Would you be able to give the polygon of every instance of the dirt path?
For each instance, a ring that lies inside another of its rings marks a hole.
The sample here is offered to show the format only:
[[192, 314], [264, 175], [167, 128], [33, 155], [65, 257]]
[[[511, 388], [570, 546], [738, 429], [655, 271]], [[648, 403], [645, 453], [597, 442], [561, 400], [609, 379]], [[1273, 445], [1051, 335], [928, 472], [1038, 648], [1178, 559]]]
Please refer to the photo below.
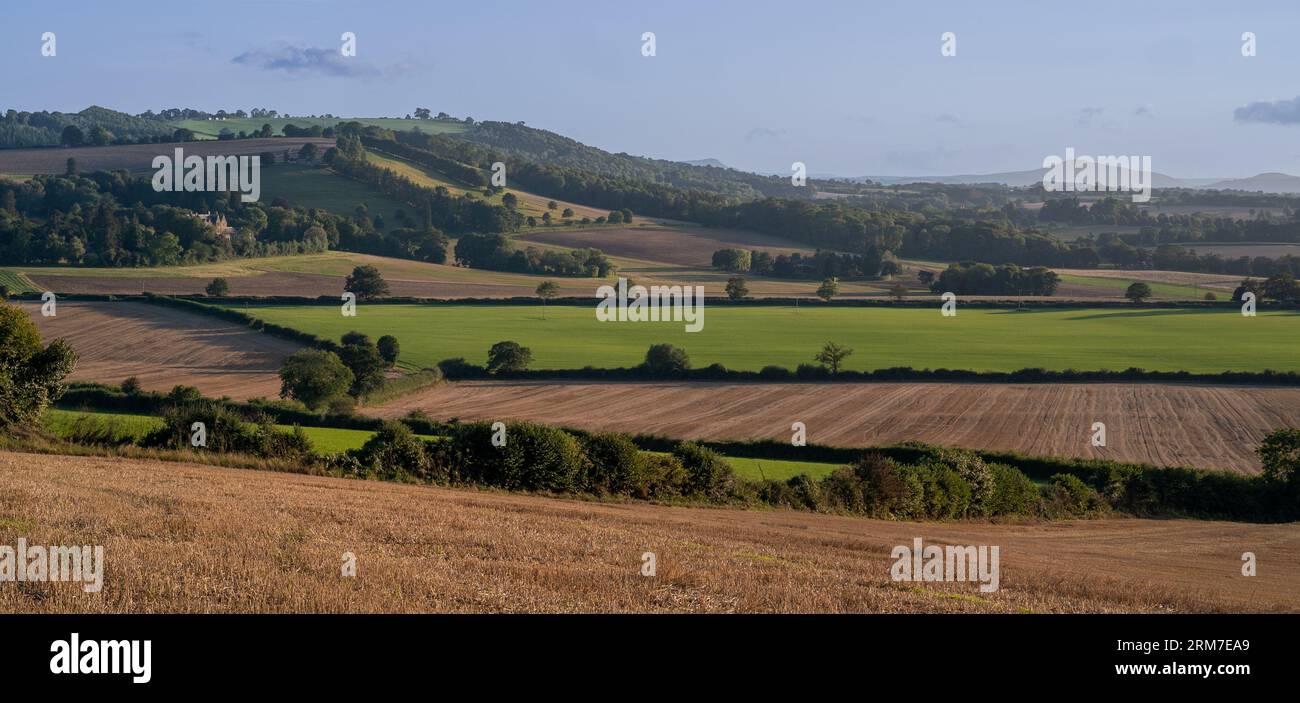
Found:
[[300, 347], [296, 344], [217, 319], [150, 304], [123, 302], [60, 302], [53, 317], [42, 317], [39, 303], [21, 304], [37, 325], [46, 343], [60, 337], [68, 341], [81, 357], [70, 379], [115, 384], [131, 376], [137, 376], [146, 390], [167, 390], [178, 384], [196, 386], [206, 395], [246, 399], [252, 397], [278, 397], [280, 385], [278, 370], [283, 358]]
[[[1110, 520], [1002, 525], [975, 523], [904, 523], [797, 513], [596, 503], [149, 461], [0, 453], [0, 544], [96, 544], [104, 546], [106, 569], [103, 591], [92, 595], [71, 584], [0, 584], [0, 612], [335, 612], [348, 611], [563, 612], [658, 612], [1190, 612], [1300, 610], [1300, 529], [1295, 525], [1263, 525], [1175, 520]], [[891, 550], [919, 536], [928, 544], [999, 546], [1000, 589], [986, 595], [973, 583], [899, 583], [890, 579]], [[1240, 576], [1241, 553], [1256, 553], [1258, 576]], [[356, 578], [339, 577], [343, 552], [356, 555]], [[655, 553], [657, 576], [640, 576], [643, 553]]]
[[[1013, 450], [1029, 454], [1095, 458], [1254, 472], [1260, 468], [1254, 450], [1267, 431], [1284, 426], [1300, 426], [1300, 389], [1166, 384], [999, 384], [889, 383], [863, 384], [588, 383], [476, 381], [447, 384], [407, 396], [369, 412], [384, 417], [396, 417], [418, 408], [438, 418], [489, 419], [525, 419], [582, 428], [714, 439], [790, 438], [792, 422], [804, 422], [810, 442], [847, 447], [890, 444], [909, 440], [979, 449]], [[1090, 441], [1094, 421], [1106, 424], [1107, 447], [1092, 447]]]

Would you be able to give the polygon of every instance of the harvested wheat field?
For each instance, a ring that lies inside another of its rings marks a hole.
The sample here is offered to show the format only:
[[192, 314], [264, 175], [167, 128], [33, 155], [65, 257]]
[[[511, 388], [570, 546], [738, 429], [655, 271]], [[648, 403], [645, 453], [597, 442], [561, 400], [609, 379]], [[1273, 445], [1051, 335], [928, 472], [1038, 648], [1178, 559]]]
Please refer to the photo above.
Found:
[[[1300, 530], [1295, 526], [1186, 521], [1107, 520], [999, 525], [972, 523], [917, 524], [799, 513], [598, 503], [128, 459], [0, 453], [0, 544], [96, 544], [104, 546], [104, 586], [99, 594], [84, 593], [78, 584], [0, 583], [0, 612], [661, 612], [1192, 612], [1300, 610]], [[889, 577], [892, 547], [911, 544], [914, 536], [935, 544], [1000, 546], [1000, 591], [984, 594], [972, 583], [896, 583]], [[1255, 552], [1260, 566], [1255, 578], [1239, 575], [1243, 551]], [[356, 555], [356, 578], [340, 576], [345, 551]], [[656, 554], [657, 575], [640, 576], [644, 552]]]
[[[792, 422], [805, 422], [810, 443], [855, 447], [914, 441], [975, 449], [1010, 450], [1032, 455], [1114, 459], [1166, 466], [1187, 466], [1255, 472], [1261, 467], [1253, 451], [1266, 433], [1282, 426], [1300, 427], [1300, 388], [1156, 384], [807, 383], [587, 383], [476, 381], [451, 383], [423, 390], [369, 411], [383, 417], [398, 417], [418, 408], [436, 417], [482, 420], [522, 419], [587, 429], [654, 434], [691, 439], [775, 439], [789, 441]], [[1090, 441], [1094, 421], [1107, 425], [1107, 447], [1092, 447]]]
[[135, 375], [146, 390], [167, 390], [178, 384], [196, 386], [206, 395], [245, 399], [258, 396], [278, 397], [280, 385], [278, 370], [283, 359], [300, 347], [295, 344], [231, 323], [162, 306], [129, 302], [60, 302], [55, 317], [42, 317], [39, 303], [21, 304], [33, 319], [46, 343], [58, 338], [64, 339], [79, 353], [78, 365], [68, 380], [116, 383]]

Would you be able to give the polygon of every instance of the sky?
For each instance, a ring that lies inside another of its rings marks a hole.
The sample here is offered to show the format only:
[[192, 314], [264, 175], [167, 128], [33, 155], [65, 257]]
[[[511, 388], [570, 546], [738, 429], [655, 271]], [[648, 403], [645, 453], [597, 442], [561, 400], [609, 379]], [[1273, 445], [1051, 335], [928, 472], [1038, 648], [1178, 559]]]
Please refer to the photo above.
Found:
[[[523, 121], [610, 151], [677, 160], [712, 158], [745, 170], [785, 173], [799, 160], [811, 174], [917, 176], [988, 173], [1038, 168], [1048, 155], [1150, 155], [1154, 171], [1182, 178], [1244, 177], [1265, 171], [1300, 172], [1300, 1], [1096, 1], [1085, 3], [935, 1], [529, 0], [419, 1], [225, 0], [219, 4], [37, 0], [6, 0], [0, 35], [0, 109], [78, 111], [93, 104], [133, 113], [182, 106], [212, 111], [263, 107], [294, 114], [401, 117], [419, 107], [482, 120]], [[357, 56], [339, 56], [343, 32], [357, 35]], [[42, 33], [55, 33], [57, 55], [41, 56]], [[1243, 32], [1255, 33], [1255, 56], [1242, 56]], [[945, 32], [956, 36], [956, 55], [941, 55]], [[654, 32], [655, 56], [644, 56], [642, 35]]]

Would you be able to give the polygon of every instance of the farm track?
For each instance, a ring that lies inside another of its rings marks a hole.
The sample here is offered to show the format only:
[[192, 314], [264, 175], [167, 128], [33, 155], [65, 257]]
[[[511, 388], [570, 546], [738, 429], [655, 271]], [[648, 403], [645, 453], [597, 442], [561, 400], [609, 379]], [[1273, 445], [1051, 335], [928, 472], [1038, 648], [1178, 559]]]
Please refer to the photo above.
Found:
[[296, 344], [217, 319], [155, 305], [132, 303], [59, 302], [55, 317], [42, 317], [39, 303], [21, 303], [38, 327], [45, 343], [62, 337], [78, 352], [80, 359], [69, 380], [115, 383], [136, 375], [145, 389], [165, 391], [178, 384], [195, 386], [206, 395], [246, 399], [252, 397], [278, 397], [280, 385], [278, 370], [282, 359], [299, 348]]
[[[466, 381], [430, 388], [367, 411], [380, 417], [398, 417], [418, 408], [435, 417], [474, 420], [521, 419], [588, 429], [664, 435], [688, 439], [790, 439], [792, 422], [805, 422], [810, 443], [842, 446], [884, 445], [907, 441], [1046, 456], [1113, 459], [1167, 466], [1186, 466], [1254, 473], [1261, 467], [1253, 451], [1266, 433], [1281, 426], [1300, 426], [1300, 388], [1162, 384], [1078, 384], [884, 383], [825, 384], [649, 383], [593, 383]], [[1094, 421], [1106, 424], [1107, 447], [1092, 447], [1090, 441]]]
[[[0, 543], [104, 545], [106, 567], [103, 591], [87, 595], [76, 584], [0, 584], [0, 612], [262, 612], [1291, 612], [1300, 611], [1300, 531], [1293, 525], [1126, 519], [998, 524], [972, 522], [908, 523], [802, 513], [601, 503], [119, 458], [71, 457], [0, 452]], [[891, 550], [916, 538], [938, 545], [997, 545], [1000, 550], [1000, 590], [981, 594], [974, 583], [900, 583], [890, 580]], [[1244, 550], [1257, 554], [1260, 575], [1247, 579], [1239, 574]], [[357, 577], [339, 578], [340, 554], [356, 554]], [[641, 554], [656, 554], [657, 576], [640, 576]]]

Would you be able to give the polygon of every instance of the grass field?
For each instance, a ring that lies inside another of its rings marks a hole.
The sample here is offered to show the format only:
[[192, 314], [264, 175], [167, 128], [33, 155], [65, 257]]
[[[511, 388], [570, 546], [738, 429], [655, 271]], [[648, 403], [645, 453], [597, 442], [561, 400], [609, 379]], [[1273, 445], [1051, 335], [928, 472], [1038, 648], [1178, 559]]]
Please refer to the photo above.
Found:
[[224, 120], [184, 120], [173, 123], [175, 127], [189, 129], [202, 137], [216, 139], [223, 128], [237, 134], [241, 131], [252, 133], [261, 129], [262, 125], [267, 124], [271, 125], [274, 135], [281, 135], [284, 125], [291, 124], [305, 128], [316, 126], [329, 127], [342, 122], [355, 121], [360, 123], [398, 131], [408, 131], [416, 127], [427, 133], [451, 133], [464, 131], [465, 127], [462, 123], [430, 120], [409, 120], [398, 118], [298, 118], [232, 118]]
[[365, 204], [373, 217], [377, 214], [383, 217], [387, 228], [399, 227], [395, 215], [398, 210], [404, 210], [410, 216], [414, 215], [413, 209], [399, 201], [390, 198], [371, 186], [338, 175], [327, 169], [295, 164], [278, 163], [262, 169], [262, 199], [269, 203], [278, 198], [284, 198], [291, 205], [304, 208], [319, 208], [338, 215], [353, 217], [357, 205]]
[[455, 356], [482, 364], [491, 344], [510, 339], [532, 349], [533, 368], [630, 367], [641, 362], [649, 345], [665, 342], [684, 347], [696, 368], [719, 363], [736, 370], [758, 370], [771, 363], [791, 368], [809, 362], [827, 340], [855, 349], [845, 368], [863, 370], [896, 366], [1007, 371], [1030, 367], [1085, 370], [1138, 368], [1213, 373], [1229, 370], [1299, 370], [1300, 317], [1293, 312], [1265, 312], [1248, 319], [1235, 310], [1066, 308], [1056, 310], [960, 309], [956, 317], [945, 318], [934, 308], [715, 307], [706, 309], [704, 330], [690, 335], [681, 322], [598, 322], [592, 306], [550, 306], [543, 321], [540, 306], [434, 306], [363, 304], [354, 318], [343, 318], [333, 306], [272, 306], [243, 308], [262, 319], [334, 339], [355, 328], [374, 337], [391, 333], [401, 341], [404, 364], [424, 367]]
[[1076, 274], [1058, 274], [1062, 284], [1073, 284], [1099, 287], [1114, 290], [1116, 296], [1121, 296], [1134, 281], [1146, 281], [1155, 297], [1174, 299], [1203, 299], [1206, 292], [1214, 292], [1220, 300], [1229, 299], [1222, 288], [1211, 289], [1145, 280], [1140, 272], [1134, 272], [1134, 277], [1130, 280], [1120, 278], [1074, 275]]
[[4, 285], [11, 293], [18, 293], [33, 292], [37, 290], [23, 273], [10, 270], [0, 270], [0, 285]]

